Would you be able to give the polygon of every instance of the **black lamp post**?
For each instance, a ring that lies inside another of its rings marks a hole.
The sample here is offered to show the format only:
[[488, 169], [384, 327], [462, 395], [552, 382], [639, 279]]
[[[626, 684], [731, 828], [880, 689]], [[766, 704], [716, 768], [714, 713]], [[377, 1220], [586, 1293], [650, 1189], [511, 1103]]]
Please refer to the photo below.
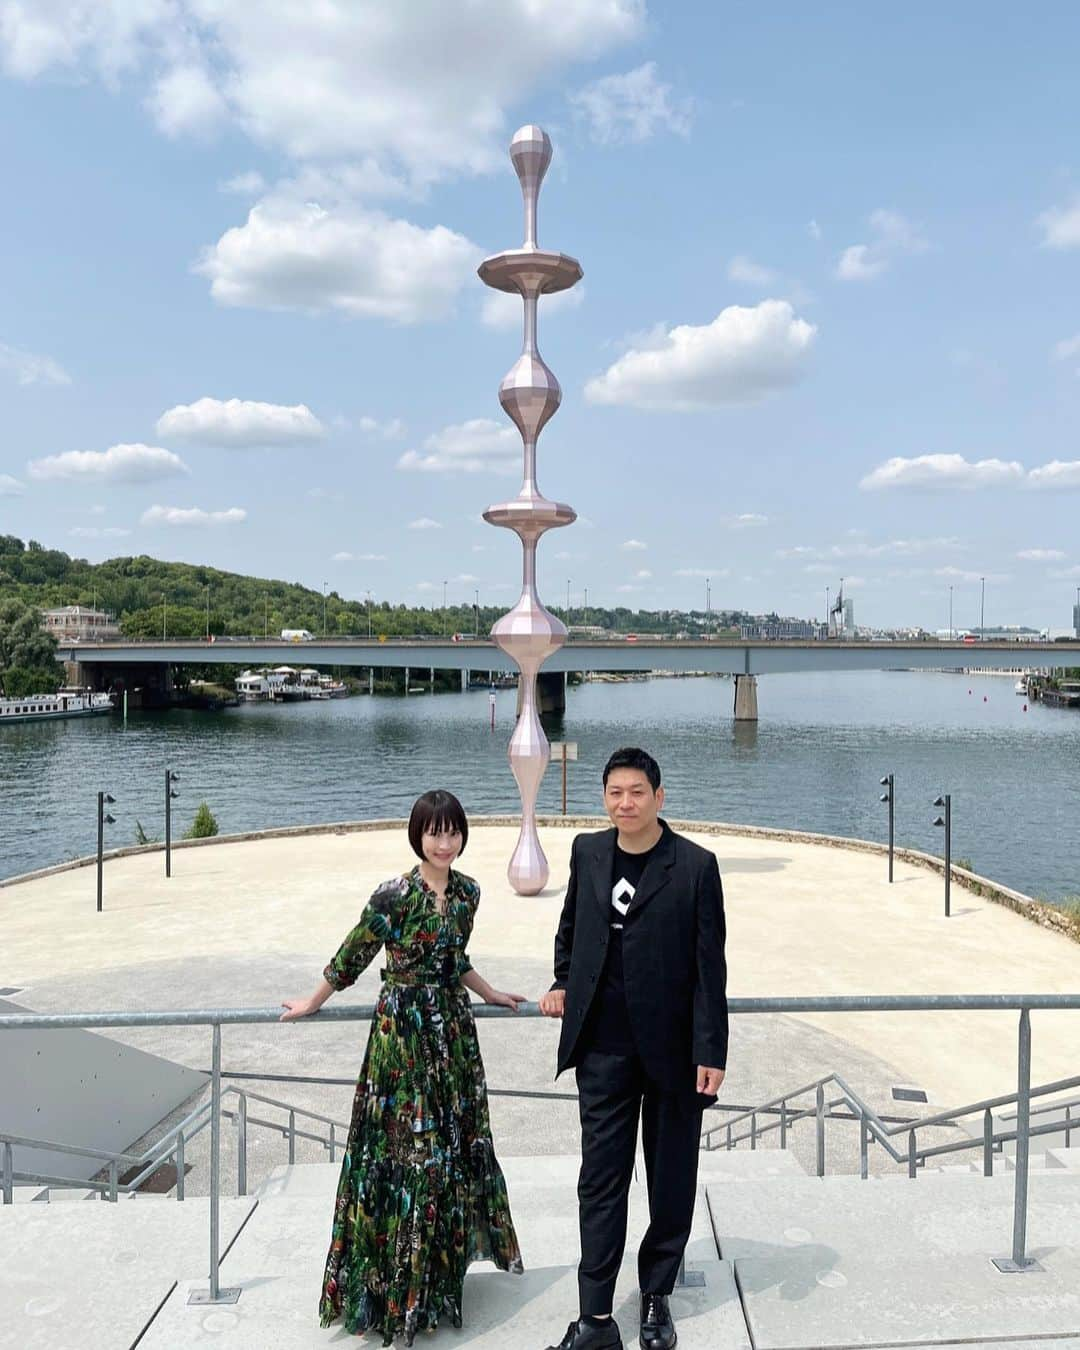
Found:
[[880, 779], [880, 785], [886, 788], [885, 792], [881, 794], [880, 801], [888, 804], [888, 829], [889, 833], [888, 852], [888, 880], [891, 884], [894, 879], [894, 818], [895, 798], [894, 775], [890, 773]]
[[167, 768], [165, 772], [165, 877], [171, 878], [171, 801], [179, 797], [179, 793], [173, 789], [173, 784], [179, 780], [179, 774]]
[[99, 791], [97, 795], [97, 869], [96, 902], [97, 912], [102, 912], [103, 882], [103, 857], [104, 825], [115, 823], [115, 818], [105, 812], [105, 806], [115, 804], [115, 798], [108, 793]]
[[945, 794], [936, 798], [933, 803], [934, 807], [944, 808], [944, 815], [936, 818], [933, 823], [935, 827], [943, 827], [945, 832], [945, 916], [950, 917], [951, 881], [951, 794]]

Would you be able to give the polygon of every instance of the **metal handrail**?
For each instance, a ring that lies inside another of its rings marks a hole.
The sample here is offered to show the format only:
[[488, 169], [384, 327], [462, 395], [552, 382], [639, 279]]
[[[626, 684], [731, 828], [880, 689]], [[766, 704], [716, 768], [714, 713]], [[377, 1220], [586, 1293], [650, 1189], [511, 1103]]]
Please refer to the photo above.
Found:
[[[994, 1259], [999, 1269], [1021, 1271], [1038, 1267], [1026, 1254], [1031, 1084], [1031, 1043], [1030, 1014], [1032, 1010], [1080, 1010], [1080, 995], [1053, 994], [891, 995], [797, 996], [729, 999], [729, 1014], [820, 1012], [1019, 1011], [1016, 1161], [1011, 1258]], [[0, 1030], [157, 1026], [210, 1026], [212, 1030], [211, 1098], [188, 1118], [202, 1117], [190, 1136], [177, 1126], [170, 1132], [174, 1146], [163, 1155], [177, 1158], [178, 1187], [182, 1186], [185, 1140], [205, 1127], [207, 1110], [211, 1132], [209, 1206], [209, 1302], [235, 1301], [236, 1291], [221, 1291], [220, 1278], [221, 1116], [222, 1112], [221, 1032], [224, 1025], [281, 1022], [280, 1008], [269, 1008], [57, 1014], [12, 1013], [0, 1018]], [[818, 1136], [818, 1175], [824, 1174], [825, 1081], [834, 1081], [843, 1094], [830, 1107], [846, 1101], [860, 1121], [860, 1171], [866, 1177], [868, 1145], [873, 1134], [899, 1161], [888, 1127], [836, 1074], [813, 1084]], [[323, 1008], [309, 1020], [318, 1022], [371, 1020], [376, 1010], [371, 1004]], [[5, 1204], [13, 1201], [13, 1140], [0, 1135], [0, 1186]], [[239, 1179], [246, 1187], [247, 1092], [231, 1087], [225, 1090], [238, 1096], [242, 1141], [238, 1159]], [[526, 1003], [516, 1011], [478, 1004], [473, 1011], [478, 1018], [536, 1017], [542, 1015], [536, 1003]], [[316, 1113], [268, 1100], [289, 1110], [290, 1162], [294, 1160], [297, 1115], [316, 1117]], [[908, 1127], [909, 1175], [915, 1176], [917, 1150], [915, 1129]], [[108, 1199], [116, 1201], [118, 1159], [109, 1161]], [[994, 1139], [990, 1108], [985, 1109], [984, 1142]], [[783, 1098], [779, 1126], [784, 1134], [790, 1118]], [[337, 1124], [330, 1121], [332, 1149]], [[803, 1118], [808, 1112], [792, 1113], [791, 1119]], [[1047, 1127], [1037, 1127], [1035, 1133], [1047, 1132]]]

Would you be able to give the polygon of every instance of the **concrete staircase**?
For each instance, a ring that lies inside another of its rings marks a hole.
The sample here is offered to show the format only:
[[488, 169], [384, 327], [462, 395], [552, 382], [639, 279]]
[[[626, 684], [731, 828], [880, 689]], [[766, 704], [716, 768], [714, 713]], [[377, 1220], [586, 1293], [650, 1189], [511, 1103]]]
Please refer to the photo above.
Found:
[[[705, 1280], [678, 1290], [672, 1300], [682, 1350], [864, 1350], [917, 1345], [949, 1350], [1080, 1350], [1080, 1171], [1071, 1156], [1032, 1171], [1028, 1250], [1043, 1266], [1036, 1274], [1002, 1275], [990, 1259], [1009, 1254], [1013, 1173], [988, 1178], [949, 1170], [875, 1184], [852, 1176], [809, 1177], [784, 1150], [703, 1153], [695, 1224], [687, 1253], [687, 1271]], [[5, 1350], [177, 1350], [214, 1344], [224, 1350], [312, 1350], [323, 1345], [379, 1345], [376, 1336], [354, 1341], [339, 1328], [319, 1329], [315, 1315], [338, 1165], [302, 1164], [274, 1170], [251, 1198], [222, 1201], [222, 1285], [242, 1290], [235, 1305], [189, 1306], [188, 1292], [206, 1289], [207, 1201], [136, 1197], [116, 1204], [24, 1204], [0, 1210], [0, 1346]], [[576, 1309], [576, 1157], [530, 1156], [502, 1158], [527, 1269], [520, 1278], [475, 1265], [466, 1282], [464, 1328], [445, 1327], [416, 1344], [486, 1350], [540, 1350], [558, 1340]], [[632, 1187], [629, 1242], [614, 1309], [628, 1347], [637, 1345], [636, 1245], [648, 1219], [642, 1177]]]

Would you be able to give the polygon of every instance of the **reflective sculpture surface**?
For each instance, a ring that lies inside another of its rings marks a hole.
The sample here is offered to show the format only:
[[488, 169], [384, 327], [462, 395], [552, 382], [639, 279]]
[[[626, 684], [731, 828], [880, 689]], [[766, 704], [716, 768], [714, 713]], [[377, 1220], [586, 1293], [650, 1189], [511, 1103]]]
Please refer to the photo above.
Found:
[[488, 523], [514, 531], [521, 541], [523, 554], [522, 594], [513, 609], [497, 621], [490, 632], [494, 641], [515, 663], [520, 673], [519, 717], [509, 747], [509, 762], [521, 796], [522, 825], [508, 868], [509, 882], [519, 895], [536, 895], [547, 883], [549, 868], [537, 834], [535, 806], [551, 752], [537, 712], [537, 676], [544, 661], [566, 641], [566, 627], [543, 606], [536, 589], [536, 550], [539, 539], [547, 530], [571, 524], [577, 515], [569, 506], [544, 498], [537, 483], [536, 450], [538, 435], [560, 406], [560, 385], [541, 357], [537, 343], [538, 297], [573, 287], [583, 276], [579, 262], [566, 255], [542, 250], [537, 243], [537, 206], [540, 187], [553, 155], [550, 139], [539, 126], [529, 125], [516, 131], [509, 152], [522, 188], [525, 212], [525, 239], [522, 247], [487, 258], [478, 269], [481, 279], [491, 287], [523, 297], [524, 333], [522, 354], [500, 384], [499, 402], [518, 429], [523, 442], [523, 484], [515, 499], [491, 506], [483, 514]]

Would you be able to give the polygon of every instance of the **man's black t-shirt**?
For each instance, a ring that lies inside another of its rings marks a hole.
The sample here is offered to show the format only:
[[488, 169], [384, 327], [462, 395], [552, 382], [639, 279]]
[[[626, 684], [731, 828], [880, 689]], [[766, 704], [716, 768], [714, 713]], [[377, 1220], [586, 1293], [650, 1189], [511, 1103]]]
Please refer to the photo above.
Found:
[[634, 916], [628, 912], [646, 866], [658, 845], [644, 853], [626, 853], [616, 843], [611, 888], [608, 950], [600, 985], [595, 996], [583, 1039], [588, 1048], [611, 1054], [634, 1054], [635, 1047], [630, 1029], [623, 972], [623, 935], [627, 924], [634, 922]]

